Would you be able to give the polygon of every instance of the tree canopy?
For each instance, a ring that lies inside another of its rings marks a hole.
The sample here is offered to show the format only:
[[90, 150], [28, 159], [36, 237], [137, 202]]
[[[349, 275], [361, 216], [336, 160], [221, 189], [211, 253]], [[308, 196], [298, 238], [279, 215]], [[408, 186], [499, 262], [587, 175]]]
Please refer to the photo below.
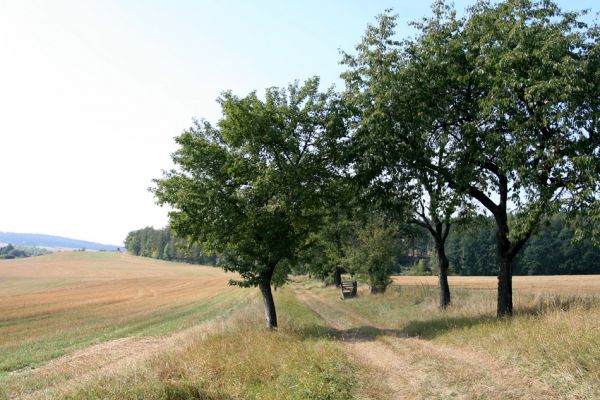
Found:
[[174, 209], [169, 213], [171, 228], [179, 234], [199, 243], [219, 256], [218, 262], [227, 270], [239, 273], [241, 278], [231, 283], [242, 286], [259, 286], [265, 301], [265, 314], [268, 327], [276, 327], [277, 321], [270, 287], [273, 277], [286, 278], [288, 265], [294, 262], [298, 252], [306, 243], [309, 233], [316, 228], [322, 215], [321, 208], [334, 173], [335, 143], [344, 134], [343, 107], [332, 90], [322, 93], [318, 91], [319, 79], [313, 78], [301, 84], [295, 82], [286, 89], [272, 88], [267, 90], [263, 101], [254, 92], [242, 98], [226, 91], [219, 100], [224, 115], [215, 127], [206, 121], [199, 122], [175, 139], [180, 147], [172, 156], [177, 168], [164, 173], [164, 178], [155, 180], [154, 192], [160, 204], [168, 204]]
[[410, 190], [415, 181], [426, 188], [430, 186], [443, 189], [428, 198], [436, 203], [441, 196], [451, 206], [456, 198], [478, 203], [481, 208], [494, 216], [496, 226], [499, 282], [498, 316], [512, 313], [512, 262], [541, 220], [563, 208], [582, 202], [598, 205], [598, 156], [597, 110], [589, 106], [597, 100], [597, 74], [590, 73], [590, 63], [597, 62], [597, 33], [579, 21], [576, 13], [563, 12], [551, 1], [508, 0], [497, 4], [481, 1], [469, 9], [465, 17], [458, 18], [453, 8], [440, 1], [433, 4], [434, 16], [414, 24], [418, 31], [414, 39], [398, 41], [394, 38], [395, 17], [388, 13], [379, 17], [379, 26], [370, 28], [355, 58], [347, 58], [349, 91], [359, 93], [360, 125], [356, 135], [362, 147], [371, 152], [374, 147], [386, 149], [367, 160], [367, 166], [380, 164], [380, 176], [387, 178], [399, 172], [406, 173], [412, 178], [405, 187]]

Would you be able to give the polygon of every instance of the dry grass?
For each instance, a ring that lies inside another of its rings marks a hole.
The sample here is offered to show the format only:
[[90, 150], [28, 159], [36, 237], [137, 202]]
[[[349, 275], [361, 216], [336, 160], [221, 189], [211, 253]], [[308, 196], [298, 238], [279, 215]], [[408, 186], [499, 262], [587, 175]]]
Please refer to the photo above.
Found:
[[[583, 295], [600, 294], [600, 275], [560, 275], [556, 276], [513, 276], [513, 289], [539, 293], [557, 293], [579, 295]], [[451, 288], [493, 289], [497, 289], [497, 277], [493, 276], [449, 276], [449, 284]], [[394, 285], [407, 286], [437, 286], [438, 282], [437, 276], [393, 276]]]
[[437, 308], [437, 289], [431, 286], [416, 285], [394, 288], [383, 295], [370, 296], [364, 287], [359, 290], [360, 297], [347, 301], [338, 301], [338, 290], [309, 287], [310, 292], [328, 306], [331, 311], [325, 318], [349, 321], [363, 334], [392, 347], [400, 359], [412, 366], [412, 398], [554, 398], [585, 399], [600, 398], [600, 298], [589, 295], [576, 296], [564, 294], [563, 289], [576, 292], [578, 288], [562, 286], [557, 292], [516, 290], [515, 295], [515, 317], [501, 321], [495, 318], [495, 290], [453, 289], [453, 305], [446, 312]]
[[[103, 252], [93, 253], [64, 252], [34, 258], [0, 261], [0, 386], [38, 388], [40, 383], [21, 374], [17, 376], [11, 371], [36, 368], [52, 360], [88, 346], [115, 339], [143, 335], [160, 335], [190, 327], [202, 321], [228, 312], [250, 295], [248, 291], [227, 286], [228, 279], [234, 276], [216, 268], [174, 263], [135, 257], [125, 254]], [[54, 380], [63, 379], [69, 372], [54, 374]]]
[[282, 289], [276, 295], [282, 317], [282, 328], [274, 332], [267, 331], [261, 323], [261, 305], [259, 301], [253, 301], [210, 334], [196, 336], [178, 348], [159, 353], [142, 366], [118, 375], [106, 376], [68, 393], [64, 398], [73, 399], [331, 399], [350, 399], [356, 384], [353, 379], [355, 371], [341, 350], [341, 346], [326, 335], [321, 337], [320, 333], [325, 333], [312, 313], [298, 303], [288, 291]]
[[599, 277], [515, 277], [515, 317], [503, 320], [495, 319], [495, 289], [496, 277], [451, 277], [453, 304], [445, 311], [437, 309], [436, 277], [400, 277], [386, 294], [370, 296], [364, 286], [359, 288], [359, 298], [341, 302], [338, 291], [316, 282], [296, 278], [291, 287], [275, 292], [281, 329], [270, 333], [262, 326], [262, 306], [255, 291], [227, 287], [227, 275], [217, 269], [163, 262], [109, 253], [60, 253], [33, 259], [0, 262], [0, 367], [0, 398], [139, 399], [348, 399], [352, 398], [465, 399], [600, 398], [600, 302]]

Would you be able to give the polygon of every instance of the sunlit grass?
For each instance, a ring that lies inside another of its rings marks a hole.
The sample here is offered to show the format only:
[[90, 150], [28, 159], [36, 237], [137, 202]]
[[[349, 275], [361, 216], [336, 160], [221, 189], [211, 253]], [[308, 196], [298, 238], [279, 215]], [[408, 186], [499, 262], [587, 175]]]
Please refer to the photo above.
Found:
[[[434, 286], [413, 286], [393, 287], [382, 295], [369, 295], [363, 287], [358, 298], [340, 302], [341, 305], [385, 328], [392, 329], [402, 336], [415, 337], [441, 344], [462, 347], [488, 354], [510, 365], [514, 365], [534, 375], [567, 397], [580, 398], [600, 398], [600, 297], [544, 293], [516, 290], [514, 294], [515, 306], [515, 316], [501, 320], [496, 319], [496, 294], [495, 290], [475, 289], [454, 289], [452, 304], [447, 310], [440, 310], [437, 306], [438, 291]], [[332, 301], [339, 295], [337, 289], [320, 289], [321, 295]]]
[[339, 344], [329, 336], [317, 317], [302, 305], [286, 289], [277, 292], [281, 328], [273, 332], [266, 330], [261, 321], [261, 305], [257, 300], [215, 332], [207, 336], [197, 337], [179, 349], [159, 354], [151, 359], [146, 365], [127, 374], [101, 379], [76, 390], [65, 396], [70, 399], [288, 399], [351, 399], [357, 384], [355, 378], [356, 368], [349, 362]]

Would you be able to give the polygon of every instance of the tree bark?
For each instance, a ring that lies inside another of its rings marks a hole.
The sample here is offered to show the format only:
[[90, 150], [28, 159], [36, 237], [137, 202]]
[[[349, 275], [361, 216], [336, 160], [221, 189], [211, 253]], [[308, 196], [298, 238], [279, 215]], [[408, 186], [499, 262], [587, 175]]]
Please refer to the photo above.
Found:
[[277, 319], [275, 306], [273, 297], [271, 289], [271, 284], [272, 278], [277, 262], [269, 262], [267, 265], [266, 271], [260, 275], [259, 288], [263, 298], [264, 307], [266, 324], [268, 328], [272, 330], [277, 328]]
[[438, 277], [440, 293], [439, 294], [439, 308], [445, 309], [450, 304], [451, 300], [450, 290], [448, 282], [448, 277], [449, 261], [445, 252], [445, 245], [444, 241], [438, 239], [442, 238], [435, 238], [438, 267]]
[[338, 288], [341, 287], [342, 277], [341, 279], [341, 274], [342, 272], [340, 268], [336, 267], [335, 267], [334, 271], [333, 276], [334, 285]]
[[500, 318], [512, 315], [513, 311], [512, 286], [512, 260], [508, 254], [499, 254], [500, 261], [499, 263], [498, 284], [497, 307], [497, 317]]
[[272, 330], [277, 328], [277, 319], [275, 306], [271, 290], [270, 280], [267, 282], [263, 282], [259, 283], [259, 288], [261, 292], [263, 298], [265, 315], [266, 323], [267, 327]]
[[435, 216], [432, 218], [433, 222], [429, 220], [424, 212], [418, 213], [422, 220], [413, 220], [412, 222], [425, 228], [429, 231], [433, 239], [437, 256], [439, 291], [439, 307], [445, 310], [451, 301], [450, 288], [449, 289], [448, 279], [449, 261], [445, 252], [445, 243], [449, 233], [451, 226], [449, 222], [442, 222]]
[[512, 291], [512, 264], [513, 254], [509, 237], [509, 231], [507, 217], [506, 213], [502, 207], [495, 216], [496, 225], [497, 253], [499, 267], [498, 272], [497, 314], [498, 318], [512, 315], [513, 310]]

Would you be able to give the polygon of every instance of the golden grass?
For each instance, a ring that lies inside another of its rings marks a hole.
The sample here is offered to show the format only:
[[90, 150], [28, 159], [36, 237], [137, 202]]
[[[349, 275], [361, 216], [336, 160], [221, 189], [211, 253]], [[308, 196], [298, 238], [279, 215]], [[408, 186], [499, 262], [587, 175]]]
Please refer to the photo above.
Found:
[[228, 279], [234, 276], [216, 268], [188, 265], [135, 257], [122, 253], [63, 252], [34, 258], [0, 261], [0, 371], [8, 372], [25, 367], [35, 367], [59, 356], [98, 342], [140, 334], [162, 334], [188, 327], [241, 301], [249, 292], [228, 286]]
[[[518, 290], [525, 290], [529, 292], [559, 293], [581, 295], [600, 294], [600, 275], [558, 275], [554, 276], [513, 276], [513, 289]], [[493, 276], [449, 276], [449, 284], [451, 288], [497, 289], [497, 277]], [[394, 276], [393, 281], [394, 285], [407, 286], [437, 286], [438, 282], [437, 276]]]
[[343, 352], [339, 343], [331, 340], [318, 324], [318, 319], [295, 300], [289, 291], [281, 290], [276, 293], [277, 300], [282, 316], [280, 329], [273, 332], [266, 331], [261, 320], [261, 301], [253, 301], [210, 334], [197, 336], [179, 348], [159, 353], [142, 366], [124, 373], [101, 378], [65, 394], [66, 399], [284, 399], [351, 399], [356, 385], [354, 378], [354, 368]]

